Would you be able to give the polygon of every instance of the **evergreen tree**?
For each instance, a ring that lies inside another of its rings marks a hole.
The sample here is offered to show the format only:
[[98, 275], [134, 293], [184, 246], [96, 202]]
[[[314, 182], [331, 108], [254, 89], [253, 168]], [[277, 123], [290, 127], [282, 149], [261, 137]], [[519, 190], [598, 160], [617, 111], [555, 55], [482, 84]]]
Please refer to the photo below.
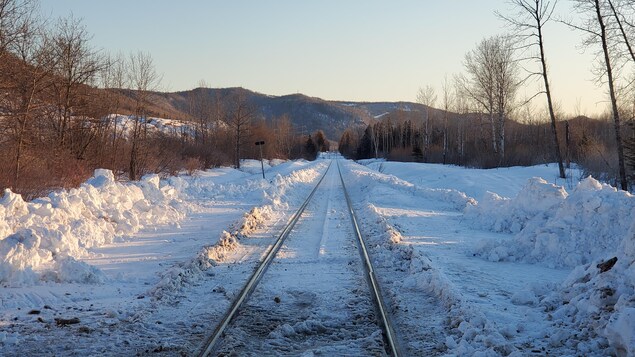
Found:
[[304, 148], [304, 158], [311, 161], [317, 159], [318, 149], [314, 141], [311, 136], [312, 135], [309, 135]]

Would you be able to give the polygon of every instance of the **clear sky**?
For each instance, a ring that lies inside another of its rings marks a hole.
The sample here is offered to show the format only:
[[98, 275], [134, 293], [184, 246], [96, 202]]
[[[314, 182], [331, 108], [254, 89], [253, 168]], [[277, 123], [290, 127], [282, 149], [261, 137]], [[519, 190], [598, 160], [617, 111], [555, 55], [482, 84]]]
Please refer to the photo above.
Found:
[[[369, 101], [415, 101], [418, 88], [429, 84], [440, 90], [443, 79], [463, 71], [464, 56], [483, 38], [505, 32], [504, 23], [494, 15], [494, 10], [505, 12], [509, 7], [505, 0], [401, 0], [397, 1], [361, 0], [185, 0], [179, 1], [149, 0], [42, 0], [42, 12], [53, 17], [72, 15], [83, 19], [95, 47], [111, 53], [145, 51], [152, 55], [158, 72], [163, 74], [163, 90], [176, 91], [194, 88], [202, 79], [211, 87], [241, 86], [264, 94], [281, 95], [299, 92], [311, 96], [334, 100]], [[605, 110], [604, 89], [594, 85], [591, 69], [593, 57], [580, 51], [581, 34], [554, 22], [545, 31], [554, 96], [565, 112], [597, 113]], [[565, 1], [560, 1], [560, 13], [570, 13]]]

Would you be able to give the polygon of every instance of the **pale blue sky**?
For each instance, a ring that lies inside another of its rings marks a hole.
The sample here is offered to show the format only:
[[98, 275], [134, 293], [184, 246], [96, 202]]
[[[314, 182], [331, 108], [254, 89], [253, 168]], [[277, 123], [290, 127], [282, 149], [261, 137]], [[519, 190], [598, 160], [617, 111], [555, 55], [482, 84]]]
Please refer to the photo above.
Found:
[[[205, 0], [166, 1], [162, 0], [42, 0], [43, 13], [57, 17], [71, 14], [83, 19], [96, 47], [112, 53], [146, 51], [152, 54], [158, 71], [163, 74], [163, 89], [171, 92], [195, 88], [201, 79], [211, 87], [240, 86], [266, 94], [281, 95], [299, 92], [324, 99], [366, 101], [414, 101], [419, 87], [430, 84], [440, 90], [444, 76], [462, 72], [464, 55], [482, 39], [505, 31], [504, 23], [494, 15], [494, 9], [503, 12], [508, 8], [505, 0], [411, 0], [389, 1], [361, 0], [275, 0], [265, 1], [227, 0], [223, 1]], [[581, 102], [581, 111], [589, 114], [604, 111], [604, 89], [598, 89], [592, 81], [590, 57], [579, 50], [580, 35], [563, 25], [554, 23], [546, 29], [546, 42], [555, 98], [566, 112], [574, 112], [577, 100]], [[566, 2], [560, 1], [561, 13], [569, 13]]]

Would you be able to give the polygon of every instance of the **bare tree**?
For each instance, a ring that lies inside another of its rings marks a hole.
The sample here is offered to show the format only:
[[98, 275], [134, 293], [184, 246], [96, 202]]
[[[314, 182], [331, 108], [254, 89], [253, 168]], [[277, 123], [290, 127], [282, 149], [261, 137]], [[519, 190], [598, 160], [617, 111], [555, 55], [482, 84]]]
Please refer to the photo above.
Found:
[[443, 98], [442, 96], [443, 108], [444, 112], [443, 113], [443, 164], [445, 165], [447, 161], [448, 147], [448, 117], [450, 112], [453, 108], [454, 100], [455, 100], [453, 91], [446, 75], [442, 84], [442, 90]]
[[129, 86], [128, 82], [127, 63], [126, 58], [121, 52], [114, 56], [106, 56], [104, 64], [100, 72], [101, 85], [107, 96], [106, 100], [108, 106], [107, 111], [110, 116], [106, 118], [106, 123], [107, 129], [111, 130], [110, 137], [110, 150], [111, 167], [115, 169], [117, 160], [121, 155], [119, 152], [119, 146], [124, 128], [118, 129], [117, 124], [117, 115], [121, 107], [121, 96], [119, 91]]
[[[73, 137], [68, 135], [69, 129], [76, 129], [80, 131], [92, 131], [91, 127], [86, 125], [81, 121], [75, 124], [71, 122], [73, 116], [80, 105], [84, 102], [86, 90], [85, 85], [92, 84], [101, 66], [100, 60], [96, 52], [89, 44], [90, 37], [84, 25], [77, 19], [70, 17], [58, 20], [51, 40], [56, 61], [55, 73], [60, 80], [54, 84], [54, 93], [57, 100], [57, 118], [55, 122], [60, 146], [68, 146], [78, 152], [74, 153], [80, 158], [86, 143], [81, 143], [77, 149], [73, 147]], [[92, 133], [88, 133], [89, 138]]]
[[419, 88], [417, 96], [417, 102], [425, 106], [424, 111], [423, 135], [422, 137], [423, 141], [422, 145], [423, 149], [423, 162], [427, 161], [430, 148], [431, 133], [432, 127], [430, 120], [430, 109], [435, 106], [437, 99], [436, 93], [434, 89], [431, 85], [427, 85], [425, 88]]
[[229, 110], [225, 118], [225, 122], [230, 128], [234, 137], [234, 160], [235, 166], [238, 170], [240, 167], [241, 151], [243, 141], [248, 138], [251, 127], [251, 123], [255, 115], [255, 108], [247, 100], [246, 94], [241, 90], [239, 89], [231, 95], [229, 102]]
[[556, 124], [556, 118], [553, 106], [552, 97], [549, 80], [547, 66], [544, 43], [544, 27], [551, 19], [558, 0], [549, 1], [541, 0], [510, 0], [510, 4], [515, 8], [516, 12], [510, 16], [503, 15], [499, 13], [498, 15], [510, 24], [515, 31], [514, 35], [531, 53], [527, 59], [539, 63], [540, 69], [536, 72], [531, 73], [542, 77], [544, 87], [544, 91], [536, 94], [545, 93], [547, 101], [553, 138], [555, 154], [558, 163], [560, 178], [566, 178]]
[[55, 62], [51, 52], [51, 47], [43, 31], [42, 24], [37, 17], [31, 17], [26, 15], [20, 19], [20, 35], [8, 43], [4, 50], [12, 53], [16, 60], [4, 69], [5, 78], [10, 78], [10, 82], [4, 85], [15, 95], [3, 104], [10, 119], [8, 134], [12, 137], [15, 146], [12, 188], [17, 189], [21, 182], [21, 176], [25, 147], [34, 127], [36, 118], [35, 112], [44, 106], [38, 98], [50, 84], [50, 76]]
[[289, 159], [291, 158], [294, 139], [293, 126], [289, 117], [286, 113], [280, 117], [274, 120], [274, 127], [276, 144], [276, 148], [277, 154], [280, 158]]
[[129, 138], [131, 146], [129, 165], [129, 176], [131, 180], [136, 180], [141, 176], [147, 156], [147, 152], [143, 150], [147, 137], [147, 124], [148, 108], [153, 91], [158, 88], [161, 78], [156, 71], [151, 55], [143, 52], [138, 52], [135, 54], [131, 54], [129, 60], [129, 71], [128, 73], [130, 86], [135, 92], [135, 111], [132, 131]]
[[7, 54], [12, 44], [20, 39], [20, 37], [31, 30], [35, 12], [37, 9], [37, 2], [34, 0], [0, 0], [0, 60]]
[[616, 47], [615, 38], [618, 26], [615, 25], [620, 16], [611, 16], [610, 4], [605, 0], [573, 0], [579, 13], [586, 17], [579, 23], [566, 22], [568, 25], [585, 33], [587, 36], [583, 44], [588, 47], [600, 44], [601, 48], [598, 57], [603, 66], [599, 74], [599, 79], [605, 79], [609, 89], [609, 96], [611, 104], [611, 110], [613, 118], [618, 160], [618, 166], [620, 186], [622, 190], [627, 190], [628, 188], [624, 156], [624, 150], [621, 132], [621, 128], [620, 113], [618, 105], [618, 95], [617, 80], [615, 66], [616, 62], [623, 60], [620, 56]]
[[501, 36], [495, 36], [481, 41], [474, 50], [465, 55], [465, 66], [470, 78], [462, 79], [464, 90], [481, 108], [488, 115], [491, 129], [491, 143], [493, 151], [499, 155], [499, 161], [504, 158], [505, 148], [505, 123], [508, 116], [513, 107], [516, 93], [520, 83], [518, 79], [518, 64], [515, 57], [513, 44], [509, 37]]

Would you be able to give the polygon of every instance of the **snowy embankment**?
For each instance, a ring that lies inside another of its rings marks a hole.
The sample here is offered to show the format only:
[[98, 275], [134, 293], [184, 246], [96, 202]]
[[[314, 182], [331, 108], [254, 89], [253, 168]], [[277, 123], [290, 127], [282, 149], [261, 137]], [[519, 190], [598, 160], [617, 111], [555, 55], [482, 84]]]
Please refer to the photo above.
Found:
[[[488, 239], [471, 246], [468, 252], [493, 262], [519, 262], [545, 266], [573, 269], [567, 278], [558, 285], [546, 287], [535, 284], [515, 292], [511, 297], [512, 304], [528, 304], [544, 310], [549, 326], [543, 333], [546, 348], [564, 353], [635, 355], [635, 199], [631, 194], [600, 183], [592, 178], [586, 178], [569, 190], [539, 178], [525, 178], [515, 185], [496, 186], [498, 171], [479, 170], [483, 177], [480, 192], [474, 189], [474, 180], [479, 171], [443, 167], [433, 171], [431, 166], [389, 163], [371, 163], [375, 168], [396, 176], [415, 178], [423, 185], [428, 182], [434, 187], [439, 187], [445, 179], [445, 186], [481, 196], [480, 200], [466, 205], [462, 221], [477, 229], [505, 233], [502, 239]], [[488, 321], [480, 317], [473, 307], [459, 295], [453, 294], [452, 284], [438, 284], [445, 279], [428, 279], [424, 282], [432, 289], [447, 292], [439, 295], [445, 302], [458, 301], [451, 306], [450, 311], [461, 311], [463, 322], [457, 325], [462, 334], [457, 343], [449, 340], [446, 345], [452, 352], [483, 351], [476, 346], [481, 343], [503, 354], [517, 350], [506, 345], [503, 330], [487, 331]], [[479, 341], [472, 335], [480, 329], [479, 336], [487, 335], [489, 340]], [[493, 191], [513, 197], [509, 199], [487, 191]], [[432, 268], [423, 273], [431, 277]], [[515, 174], [512, 168], [510, 177], [523, 176]]]
[[[103, 283], [105, 278], [98, 269], [77, 259], [87, 255], [89, 249], [115, 242], [118, 238], [130, 236], [146, 227], [171, 224], [177, 225], [189, 210], [196, 210], [196, 203], [191, 202], [193, 198], [200, 199], [242, 195], [255, 191], [262, 196], [263, 207], [255, 208], [236, 232], [227, 233], [227, 236], [235, 236], [249, 225], [253, 226], [274, 207], [288, 204], [285, 191], [298, 182], [311, 182], [319, 174], [318, 169], [297, 170], [303, 165], [290, 163], [285, 176], [278, 174], [270, 181], [251, 180], [239, 185], [217, 183], [203, 172], [199, 177], [179, 176], [162, 180], [156, 175], [148, 175], [138, 182], [117, 182], [109, 170], [96, 170], [94, 176], [78, 188], [53, 192], [49, 196], [26, 202], [18, 195], [6, 190], [0, 201], [0, 282], [5, 286], [15, 286], [28, 285], [43, 281], [89, 283]], [[211, 259], [223, 249], [216, 249], [214, 253], [209, 253]], [[221, 238], [220, 247], [227, 243]]]
[[466, 209], [465, 215], [475, 227], [499, 232], [514, 233], [513, 239], [495, 242], [485, 242], [476, 253], [491, 261], [522, 261], [532, 263], [538, 262], [555, 267], [574, 267], [617, 252], [619, 246], [627, 237], [627, 233], [635, 217], [635, 200], [631, 194], [601, 183], [590, 177], [580, 182], [570, 194], [562, 187], [551, 184], [540, 178], [533, 178], [524, 186], [515, 198], [504, 198], [492, 193], [476, 205]]
[[[517, 261], [575, 268], [558, 291], [546, 297], [541, 303], [563, 327], [554, 338], [564, 345], [575, 336], [589, 342], [602, 335], [618, 353], [635, 354], [635, 200], [633, 195], [601, 183], [590, 177], [585, 179], [570, 193], [541, 179], [532, 179], [512, 200], [492, 194], [478, 205], [466, 209], [466, 216], [471, 218], [474, 225], [496, 231], [507, 231], [516, 234], [509, 240], [483, 242], [474, 252], [491, 261]], [[583, 344], [586, 350], [592, 351], [598, 346], [592, 342]]]
[[116, 181], [110, 170], [96, 170], [93, 177], [76, 189], [55, 192], [46, 197], [26, 202], [18, 195], [6, 190], [0, 201], [0, 282], [4, 285], [32, 284], [38, 281], [73, 282], [84, 283], [102, 283], [104, 278], [100, 271], [75, 259], [87, 253], [87, 249], [113, 242], [118, 237], [133, 234], [145, 226], [177, 222], [185, 216], [176, 190], [169, 185], [161, 184], [158, 176], [150, 175], [135, 183], [121, 183]]

